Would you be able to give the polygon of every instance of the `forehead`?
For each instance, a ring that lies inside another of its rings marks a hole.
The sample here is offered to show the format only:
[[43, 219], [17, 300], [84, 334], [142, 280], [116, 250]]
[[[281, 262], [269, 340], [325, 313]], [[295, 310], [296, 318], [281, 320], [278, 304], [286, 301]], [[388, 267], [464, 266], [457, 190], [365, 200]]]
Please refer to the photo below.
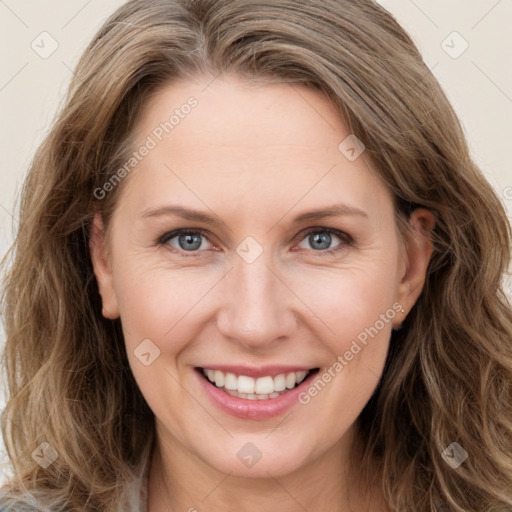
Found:
[[241, 208], [257, 195], [262, 206], [278, 203], [283, 208], [299, 201], [304, 208], [323, 202], [351, 201], [361, 208], [390, 208], [391, 194], [377, 178], [363, 152], [355, 161], [345, 150], [353, 144], [353, 136], [343, 118], [328, 98], [319, 92], [301, 85], [253, 83], [231, 75], [217, 78], [201, 78], [169, 84], [147, 100], [137, 127], [135, 150], [151, 140], [151, 148], [129, 177], [141, 202], [164, 200], [170, 196], [179, 200], [191, 199], [206, 198], [216, 204], [228, 202]]
[[[171, 130], [162, 136], [170, 146], [178, 137], [180, 145], [187, 143], [197, 148], [214, 143], [216, 150], [236, 146], [259, 153], [264, 149], [281, 146], [292, 155], [294, 151], [336, 148], [342, 131], [349, 133], [344, 121], [328, 98], [319, 92], [300, 85], [280, 83], [249, 82], [235, 75], [200, 80], [174, 82], [161, 89], [147, 100], [137, 132], [140, 138], [161, 126], [175, 114]], [[185, 107], [191, 97], [198, 105], [191, 109]], [[188, 114], [180, 114], [180, 109], [187, 110]]]

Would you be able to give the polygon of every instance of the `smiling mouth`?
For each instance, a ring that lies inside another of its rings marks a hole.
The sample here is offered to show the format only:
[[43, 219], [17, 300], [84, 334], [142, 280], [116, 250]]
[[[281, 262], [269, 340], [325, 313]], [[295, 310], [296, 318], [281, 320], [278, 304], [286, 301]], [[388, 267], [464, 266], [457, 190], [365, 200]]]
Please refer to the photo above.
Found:
[[204, 379], [217, 388], [234, 397], [250, 400], [255, 400], [274, 399], [286, 393], [302, 384], [319, 371], [318, 367], [307, 371], [283, 373], [275, 376], [265, 376], [257, 378], [253, 378], [245, 375], [237, 375], [233, 373], [198, 367], [196, 369]]

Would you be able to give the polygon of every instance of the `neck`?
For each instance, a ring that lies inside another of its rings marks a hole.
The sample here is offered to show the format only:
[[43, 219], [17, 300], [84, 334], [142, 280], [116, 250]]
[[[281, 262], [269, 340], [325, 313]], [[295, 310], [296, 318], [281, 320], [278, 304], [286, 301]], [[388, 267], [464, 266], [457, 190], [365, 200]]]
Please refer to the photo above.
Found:
[[[360, 468], [360, 445], [351, 438], [334, 446], [329, 452], [288, 474], [276, 477], [268, 473], [268, 477], [250, 478], [232, 473], [226, 474], [216, 470], [185, 448], [175, 439], [161, 439], [157, 438], [151, 460], [148, 487], [148, 512], [168, 512], [181, 511], [196, 512], [203, 509], [216, 510], [236, 510], [240, 512], [255, 512], [278, 509], [282, 512], [295, 512], [302, 509], [311, 512], [323, 512], [327, 510], [334, 512], [388, 512], [381, 493], [376, 488], [368, 489], [359, 478], [354, 476], [354, 468]], [[349, 453], [344, 449], [349, 446], [353, 448]]]

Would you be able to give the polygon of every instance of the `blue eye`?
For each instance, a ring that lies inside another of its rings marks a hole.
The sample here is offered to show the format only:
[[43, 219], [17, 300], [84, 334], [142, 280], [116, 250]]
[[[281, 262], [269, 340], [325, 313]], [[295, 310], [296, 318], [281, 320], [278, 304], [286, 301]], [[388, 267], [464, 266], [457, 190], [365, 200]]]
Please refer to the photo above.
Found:
[[[201, 248], [203, 240], [200, 238], [202, 237], [206, 238], [203, 232], [199, 230], [178, 230], [164, 235], [158, 240], [159, 244], [164, 245], [168, 244], [177, 249], [187, 252], [194, 252]], [[170, 243], [172, 239], [177, 239], [178, 248], [175, 244]]]
[[[205, 232], [199, 229], [195, 230], [187, 229], [180, 229], [162, 235], [157, 241], [158, 245], [168, 247], [174, 252], [180, 252], [184, 255], [191, 256], [196, 256], [202, 250], [206, 250], [209, 242]], [[343, 249], [346, 245], [350, 245], [354, 240], [349, 235], [341, 231], [328, 228], [311, 228], [305, 233], [300, 234], [297, 238], [301, 240], [308, 240], [312, 251], [319, 253], [332, 253]], [[333, 247], [330, 247], [333, 241], [333, 237], [339, 240], [339, 243]]]
[[[337, 249], [345, 243], [349, 242], [349, 236], [339, 231], [326, 228], [313, 228], [307, 232], [303, 239], [309, 242], [314, 251], [330, 252]], [[329, 247], [334, 237], [342, 241], [334, 247]]]

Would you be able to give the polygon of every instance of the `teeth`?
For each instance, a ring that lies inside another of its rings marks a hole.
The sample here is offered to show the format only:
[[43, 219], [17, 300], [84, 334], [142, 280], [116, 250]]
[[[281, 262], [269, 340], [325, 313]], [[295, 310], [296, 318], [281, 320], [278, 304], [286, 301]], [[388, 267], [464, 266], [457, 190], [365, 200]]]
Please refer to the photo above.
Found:
[[220, 371], [215, 371], [214, 373], [214, 377], [215, 383], [217, 387], [223, 387], [225, 383], [224, 373]]
[[272, 377], [268, 376], [266, 377], [258, 378], [255, 383], [255, 393], [260, 394], [268, 394], [274, 392], [274, 380]]
[[302, 382], [307, 375], [308, 373], [308, 371], [302, 371], [298, 372], [295, 372], [296, 376], [296, 382], [300, 383], [301, 382]]
[[250, 377], [242, 375], [238, 377], [238, 382], [237, 389], [240, 393], [244, 393], [253, 394], [255, 390], [255, 379], [254, 379]]
[[226, 373], [225, 377], [224, 384], [225, 389], [230, 390], [235, 390], [235, 392], [238, 388], [238, 380], [236, 376], [232, 373]]
[[275, 398], [287, 390], [293, 388], [304, 380], [310, 371], [291, 372], [287, 374], [280, 374], [274, 377], [270, 376], [266, 376], [255, 379], [251, 377], [243, 375], [236, 376], [234, 373], [225, 373], [219, 370], [203, 369], [203, 373], [208, 379], [212, 383], [232, 395], [251, 400]]
[[292, 389], [295, 386], [296, 382], [296, 374], [294, 373], [290, 373], [286, 375], [286, 386], [288, 389]]
[[274, 391], [277, 392], [284, 391], [286, 388], [286, 376], [283, 374], [281, 374], [274, 377]]

